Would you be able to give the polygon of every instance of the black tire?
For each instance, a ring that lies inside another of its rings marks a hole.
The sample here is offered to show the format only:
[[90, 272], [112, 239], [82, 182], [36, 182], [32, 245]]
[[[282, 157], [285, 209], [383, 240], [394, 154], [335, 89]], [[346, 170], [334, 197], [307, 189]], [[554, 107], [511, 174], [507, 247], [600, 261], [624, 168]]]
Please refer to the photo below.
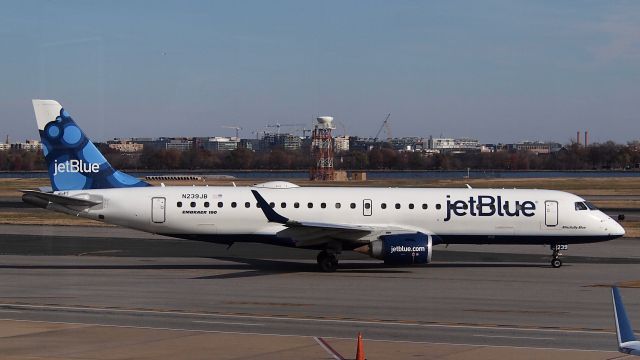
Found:
[[[322, 272], [335, 272], [337, 269], [338, 265], [338, 261], [335, 255], [322, 252], [318, 255], [318, 263], [319, 267]], [[320, 255], [324, 253], [324, 257]]]
[[551, 262], [551, 266], [554, 268], [560, 268], [562, 265], [562, 261], [559, 259], [557, 258], [553, 258]]
[[329, 255], [328, 254], [326, 251], [321, 251], [317, 256], [317, 263], [320, 264], [323, 260], [325, 258]]

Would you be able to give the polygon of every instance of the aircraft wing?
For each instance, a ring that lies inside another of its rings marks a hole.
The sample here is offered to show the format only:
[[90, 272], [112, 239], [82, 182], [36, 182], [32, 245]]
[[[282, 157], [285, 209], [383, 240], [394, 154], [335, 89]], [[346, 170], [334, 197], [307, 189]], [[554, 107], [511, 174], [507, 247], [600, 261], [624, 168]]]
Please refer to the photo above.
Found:
[[23, 197], [23, 201], [33, 204], [40, 207], [46, 207], [47, 204], [51, 203], [64, 206], [71, 206], [90, 207], [101, 204], [99, 202], [81, 198], [65, 196], [33, 190], [19, 190], [24, 193]]
[[618, 348], [620, 352], [632, 355], [640, 356], [640, 341], [637, 341], [624, 307], [620, 293], [618, 288], [614, 286], [612, 289], [612, 297], [618, 343]]
[[382, 234], [386, 232], [416, 232], [412, 229], [407, 229], [390, 225], [365, 225], [355, 224], [300, 221], [288, 218], [277, 213], [261, 195], [255, 190], [251, 190], [265, 216], [269, 222], [279, 223], [288, 228], [279, 232], [277, 236], [291, 238], [296, 240], [297, 245], [302, 247], [323, 244], [331, 241], [335, 241], [359, 243], [369, 243], [367, 236], [378, 233]]

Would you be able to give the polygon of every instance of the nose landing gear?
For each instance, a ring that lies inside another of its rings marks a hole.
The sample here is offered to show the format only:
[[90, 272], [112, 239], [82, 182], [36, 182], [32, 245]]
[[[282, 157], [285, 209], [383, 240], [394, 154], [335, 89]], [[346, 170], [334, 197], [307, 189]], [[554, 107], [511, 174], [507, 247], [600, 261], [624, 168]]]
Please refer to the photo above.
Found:
[[568, 245], [564, 244], [555, 244], [550, 246], [551, 249], [553, 253], [552, 254], [551, 266], [554, 268], [559, 268], [561, 267], [563, 263], [561, 259], [559, 258], [562, 254], [561, 255], [560, 251], [564, 251], [568, 249]]
[[319, 268], [322, 272], [335, 272], [338, 266], [338, 262], [337, 253], [324, 250], [318, 254], [317, 259], [318, 264]]

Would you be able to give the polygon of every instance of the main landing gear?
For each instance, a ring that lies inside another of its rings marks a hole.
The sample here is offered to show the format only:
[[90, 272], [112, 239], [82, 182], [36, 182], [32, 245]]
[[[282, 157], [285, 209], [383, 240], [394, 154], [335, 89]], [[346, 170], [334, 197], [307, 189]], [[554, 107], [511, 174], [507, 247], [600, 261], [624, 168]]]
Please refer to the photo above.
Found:
[[323, 250], [318, 254], [317, 259], [318, 265], [320, 270], [324, 272], [335, 272], [338, 266], [338, 261], [337, 254], [329, 251]]
[[558, 268], [562, 266], [563, 262], [559, 258], [562, 254], [561, 255], [560, 251], [564, 251], [568, 249], [568, 245], [564, 244], [560, 245], [558, 244], [554, 244], [556, 245], [551, 245], [550, 247], [553, 253], [552, 254], [551, 266], [554, 268]]

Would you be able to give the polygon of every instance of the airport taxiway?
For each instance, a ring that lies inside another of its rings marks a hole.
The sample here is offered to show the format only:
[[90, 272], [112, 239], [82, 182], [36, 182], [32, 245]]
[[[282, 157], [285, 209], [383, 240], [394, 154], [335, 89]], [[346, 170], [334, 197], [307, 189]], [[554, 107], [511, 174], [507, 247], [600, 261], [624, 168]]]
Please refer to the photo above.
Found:
[[[366, 336], [369, 359], [391, 358], [384, 354], [397, 354], [396, 358], [468, 358], [517, 357], [608, 358], [615, 356], [615, 339], [608, 286], [615, 283], [630, 287], [640, 286], [640, 240], [628, 239], [570, 247], [563, 268], [553, 270], [548, 264], [549, 249], [542, 247], [467, 246], [435, 247], [434, 264], [408, 268], [388, 267], [356, 254], [343, 257], [340, 271], [328, 274], [315, 271], [314, 252], [253, 244], [238, 244], [227, 250], [224, 246], [166, 238], [114, 227], [25, 226], [1, 225], [0, 232], [0, 348], [3, 354], [17, 357], [42, 356], [53, 358], [100, 358], [153, 357], [154, 351], [165, 348], [168, 355], [181, 349], [196, 358], [324, 358], [328, 357], [313, 340], [314, 336], [326, 337], [349, 355], [353, 352], [355, 334], [361, 330]], [[639, 289], [621, 289], [631, 318], [640, 323]], [[118, 350], [107, 357], [109, 348]]]

